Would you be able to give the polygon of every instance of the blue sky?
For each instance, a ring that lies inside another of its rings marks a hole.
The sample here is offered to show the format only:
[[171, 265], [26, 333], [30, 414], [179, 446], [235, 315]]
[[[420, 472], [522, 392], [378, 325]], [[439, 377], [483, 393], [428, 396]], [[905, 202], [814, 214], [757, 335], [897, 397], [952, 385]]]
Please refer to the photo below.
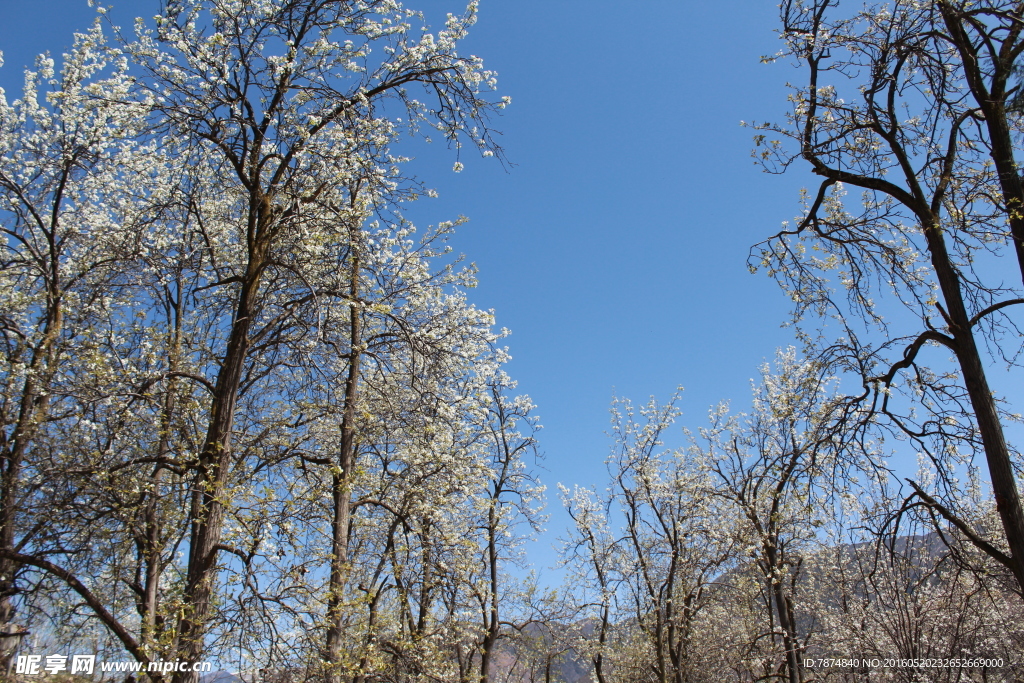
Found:
[[[660, 0], [639, 4], [593, 0], [482, 0], [479, 20], [462, 50], [479, 55], [499, 74], [499, 94], [512, 96], [513, 103], [496, 123], [512, 167], [464, 154], [465, 171], [452, 174], [453, 155], [424, 148], [414, 169], [441, 197], [415, 207], [414, 217], [425, 224], [464, 214], [470, 218], [452, 244], [480, 267], [480, 285], [470, 296], [479, 307], [496, 309], [499, 325], [512, 329], [510, 373], [533, 399], [544, 428], [539, 434], [549, 492], [550, 532], [530, 548], [531, 557], [540, 568], [556, 561], [550, 546], [568, 520], [559, 510], [555, 483], [604, 486], [609, 403], [613, 393], [641, 402], [652, 394], [665, 399], [680, 385], [684, 386], [681, 424], [700, 427], [710, 405], [729, 398], [738, 409], [746, 406], [757, 366], [794, 337], [780, 325], [787, 319], [788, 300], [766, 275], [747, 272], [747, 250], [798, 212], [798, 188], [814, 182], [801, 168], [783, 177], [763, 174], [750, 157], [752, 130], [740, 127], [740, 120], [780, 120], [787, 109], [785, 82], [800, 77], [787, 64], [761, 65], [759, 57], [778, 49], [775, 3], [735, 0], [688, 2]], [[0, 49], [6, 54], [0, 82], [12, 99], [20, 91], [21, 69], [44, 49], [58, 56], [94, 16], [84, 0], [0, 0]], [[151, 16], [159, 10], [156, 0], [113, 1], [115, 21], [127, 27], [134, 15]], [[427, 12], [438, 25], [446, 12], [461, 12], [458, 1], [410, 0], [404, 4]]]

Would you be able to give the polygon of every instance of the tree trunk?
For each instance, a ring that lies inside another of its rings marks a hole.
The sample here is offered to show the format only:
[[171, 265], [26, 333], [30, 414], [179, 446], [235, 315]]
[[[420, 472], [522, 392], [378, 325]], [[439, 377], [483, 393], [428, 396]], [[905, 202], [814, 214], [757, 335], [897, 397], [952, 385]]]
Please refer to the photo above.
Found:
[[350, 356], [345, 388], [345, 402], [342, 420], [338, 467], [332, 477], [333, 506], [332, 547], [328, 593], [326, 643], [327, 683], [341, 683], [340, 665], [342, 650], [342, 630], [343, 622], [342, 595], [348, 556], [352, 477], [355, 465], [356, 415], [362, 348], [362, 312], [358, 305], [360, 268], [358, 228], [352, 228], [350, 242], [352, 253], [349, 292]]
[[[201, 661], [205, 650], [204, 637], [209, 617], [224, 515], [224, 502], [222, 498], [232, 459], [232, 438], [234, 415], [249, 344], [249, 332], [255, 311], [254, 301], [259, 288], [261, 269], [253, 264], [263, 262], [263, 258], [252, 258], [249, 273], [243, 283], [226, 351], [215, 386], [207, 435], [200, 456], [193, 494], [193, 521], [183, 609], [178, 628], [177, 659], [193, 663]], [[198, 679], [198, 672], [174, 672], [174, 683], [195, 683]]]
[[[481, 650], [480, 683], [488, 683], [489, 677], [489, 670], [494, 648], [498, 639], [500, 626], [499, 617], [498, 590], [499, 577], [498, 571], [497, 530], [497, 493], [494, 494], [488, 514], [488, 540], [487, 553], [489, 574], [488, 578], [489, 598], [485, 619], [485, 627]], [[496, 483], [495, 490], [499, 488]]]
[[[946, 27], [961, 58], [965, 77], [974, 98], [983, 112], [991, 146], [990, 155], [998, 175], [1006, 207], [1007, 220], [1010, 227], [1011, 237], [1022, 278], [1024, 281], [1024, 193], [1014, 156], [1014, 146], [1007, 118], [1006, 103], [1006, 89], [1007, 81], [1013, 71], [1013, 52], [1005, 52], [1005, 60], [1001, 59], [995, 64], [985, 66], [992, 72], [991, 91], [986, 84], [981, 60], [964, 26], [963, 15], [945, 1], [938, 3]], [[1021, 32], [1022, 20], [1019, 5], [1011, 17], [1011, 27], [1001, 42], [1019, 48], [1015, 43]]]
[[150, 489], [144, 512], [144, 536], [141, 549], [141, 558], [145, 572], [141, 611], [141, 644], [152, 657], [156, 655], [155, 649], [158, 638], [159, 584], [162, 571], [162, 526], [159, 509], [160, 493], [165, 469], [159, 461], [169, 455], [176, 406], [178, 380], [173, 376], [179, 369], [181, 342], [181, 287], [179, 281], [177, 301], [173, 299], [169, 288], [167, 292], [167, 309], [171, 331], [168, 347], [168, 374], [166, 393], [162, 411], [156, 456], [158, 460], [149, 480]]
[[[3, 445], [0, 465], [0, 550], [15, 552], [15, 529], [17, 522], [17, 500], [20, 493], [19, 480], [28, 446], [47, 411], [50, 396], [46, 390], [53, 374], [54, 348], [62, 329], [63, 311], [60, 292], [52, 291], [46, 296], [49, 310], [42, 340], [33, 351], [29, 370], [22, 389], [17, 422], [11, 436]], [[9, 558], [0, 558], [0, 634], [12, 634], [18, 629], [13, 622], [15, 611], [12, 599], [16, 593], [15, 576], [21, 564]], [[0, 670], [7, 671], [19, 639], [11, 636], [0, 639]]]
[[798, 651], [798, 641], [794, 616], [792, 610], [792, 605], [780, 578], [781, 563], [778, 554], [777, 546], [770, 543], [765, 547], [765, 557], [768, 567], [768, 577], [772, 598], [775, 605], [782, 634], [787, 673], [787, 680], [791, 683], [802, 683], [802, 674]]
[[1013, 573], [1020, 589], [1024, 593], [1024, 516], [1012, 466], [1012, 458], [1007, 446], [994, 398], [988, 384], [986, 375], [963, 299], [959, 278], [952, 265], [937, 219], [925, 225], [925, 233], [931, 258], [948, 311], [950, 332], [955, 344], [954, 352], [960, 366], [984, 448], [997, 508], [1010, 550]]

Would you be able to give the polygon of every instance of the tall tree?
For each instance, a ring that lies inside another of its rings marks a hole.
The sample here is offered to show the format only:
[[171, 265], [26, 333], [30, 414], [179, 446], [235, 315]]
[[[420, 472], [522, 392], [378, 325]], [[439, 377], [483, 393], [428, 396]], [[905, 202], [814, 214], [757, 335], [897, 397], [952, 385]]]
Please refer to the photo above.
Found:
[[[259, 3], [194, 0], [166, 5], [154, 31], [143, 31], [129, 49], [148, 74], [143, 83], [154, 93], [159, 121], [193, 156], [205, 192], [215, 191], [218, 200], [196, 207], [222, 249], [207, 286], [220, 291], [220, 306], [232, 321], [215, 359], [206, 433], [195, 462], [188, 569], [177, 633], [177, 656], [190, 661], [200, 660], [210, 616], [225, 516], [224, 495], [240, 455], [232, 449], [238, 400], [268, 373], [263, 350], [280, 348], [298, 308], [342, 300], [353, 312], [341, 450], [335, 485], [336, 515], [333, 546], [332, 589], [337, 590], [346, 547], [348, 470], [353, 462], [355, 401], [362, 350], [357, 311], [362, 293], [354, 285], [362, 257], [350, 231], [365, 219], [374, 202], [361, 194], [367, 184], [371, 195], [388, 187], [394, 161], [386, 147], [401, 129], [422, 124], [434, 127], [456, 145], [465, 135], [492, 154], [484, 118], [494, 104], [478, 97], [479, 88], [493, 79], [477, 59], [458, 56], [455, 45], [475, 18], [475, 3], [437, 34], [414, 34], [407, 12], [392, 1], [328, 3], [315, 1]], [[333, 273], [314, 266], [348, 245], [350, 281], [335, 284]], [[327, 661], [335, 661], [340, 644], [336, 616], [328, 616]], [[428, 106], [412, 98], [410, 87], [421, 87], [437, 101]]]
[[843, 475], [837, 476], [835, 442], [829, 425], [829, 379], [815, 362], [798, 358], [794, 349], [777, 352], [774, 368], [766, 364], [761, 368], [761, 381], [754, 389], [754, 405], [750, 416], [729, 418], [724, 408], [713, 412], [712, 427], [701, 432], [707, 443], [699, 449], [717, 479], [707, 495], [725, 498], [743, 521], [744, 530], [765, 594], [764, 627], [755, 639], [774, 643], [774, 657], [766, 657], [765, 671], [794, 683], [805, 680], [802, 653], [810, 636], [797, 613], [798, 589], [805, 552], [814, 548], [815, 529], [821, 525], [829, 501], [843, 486]]
[[[36, 70], [27, 72], [23, 96], [11, 104], [0, 94], [0, 291], [0, 336], [2, 352], [0, 411], [0, 630], [6, 633], [23, 628], [13, 622], [20, 575], [52, 566], [51, 557], [72, 550], [66, 529], [45, 524], [57, 500], [76, 495], [66, 487], [68, 470], [88, 468], [93, 458], [77, 462], [58, 440], [60, 433], [79, 439], [93, 436], [81, 411], [83, 394], [75, 380], [102, 372], [95, 352], [103, 342], [105, 321], [124, 312], [124, 290], [130, 288], [126, 273], [137, 267], [143, 243], [139, 236], [160, 193], [123, 182], [126, 175], [156, 175], [163, 169], [160, 154], [145, 155], [139, 138], [149, 105], [129, 85], [125, 55], [107, 45], [102, 31], [96, 26], [77, 36], [58, 73], [51, 58], [39, 57]], [[100, 598], [83, 583], [71, 583], [79, 597], [95, 606]], [[138, 645], [129, 637], [123, 643], [129, 650]], [[7, 639], [0, 665], [6, 667]]]
[[[938, 490], [930, 493], [913, 484], [921, 502], [1012, 572], [1024, 591], [1024, 517], [1015, 470], [1020, 464], [1005, 435], [1006, 414], [990, 382], [985, 363], [993, 356], [1016, 367], [1016, 323], [1022, 288], [1005, 283], [1005, 259], [1022, 269], [1018, 182], [1010, 136], [1018, 121], [1006, 105], [1015, 92], [1010, 79], [1021, 48], [1021, 4], [1012, 2], [959, 3], [947, 0], [882, 3], [841, 17], [833, 0], [791, 0], [781, 5], [784, 48], [777, 57], [795, 57], [804, 71], [807, 83], [792, 92], [793, 109], [785, 125], [760, 125], [759, 155], [768, 169], [781, 172], [800, 159], [824, 180], [806, 202], [803, 216], [764, 244], [751, 263], [765, 268], [791, 293], [798, 316], [809, 312], [832, 317], [842, 337], [821, 351], [826, 361], [863, 378], [864, 393], [852, 401], [928, 455], [939, 475]], [[972, 526], [956, 510], [957, 471], [978, 452], [984, 455], [1003, 531], [994, 536]], [[845, 199], [846, 186], [863, 193], [856, 202]]]
[[488, 457], [490, 474], [477, 523], [480, 553], [480, 580], [475, 582], [473, 592], [479, 615], [480, 633], [477, 644], [479, 655], [479, 682], [486, 683], [490, 680], [498, 641], [518, 626], [511, 621], [509, 580], [505, 573], [507, 566], [520, 560], [520, 545], [526, 533], [538, 532], [541, 521], [539, 506], [542, 501], [543, 489], [526, 459], [532, 452], [535, 456], [536, 441], [531, 432], [536, 428], [536, 418], [530, 416], [533, 406], [527, 396], [509, 397], [506, 392], [516, 385], [507, 375], [500, 371], [487, 379], [488, 402], [480, 424], [481, 446]]
[[664, 435], [679, 414], [674, 399], [664, 406], [653, 399], [636, 411], [628, 401], [618, 399], [612, 407], [615, 447], [607, 462], [610, 478], [607, 494], [595, 496], [588, 491], [563, 489], [563, 500], [576, 524], [565, 547], [568, 561], [588, 584], [582, 587], [583, 599], [596, 623], [596, 643], [588, 643], [596, 674], [602, 681], [633, 678], [671, 683], [693, 680], [701, 669], [701, 648], [697, 646], [701, 615], [711, 603], [715, 579], [736, 559], [734, 546], [737, 538], [728, 510], [717, 497], [706, 494], [713, 487], [711, 470], [702, 458], [691, 458], [685, 449], [662, 449]]

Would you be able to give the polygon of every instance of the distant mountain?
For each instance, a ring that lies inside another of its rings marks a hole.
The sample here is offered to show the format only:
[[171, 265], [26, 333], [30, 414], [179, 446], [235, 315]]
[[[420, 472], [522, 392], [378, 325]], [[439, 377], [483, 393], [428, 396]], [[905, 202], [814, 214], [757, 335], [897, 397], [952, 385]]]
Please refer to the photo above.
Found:
[[248, 683], [244, 679], [237, 675], [230, 672], [224, 670], [199, 674], [200, 683]]

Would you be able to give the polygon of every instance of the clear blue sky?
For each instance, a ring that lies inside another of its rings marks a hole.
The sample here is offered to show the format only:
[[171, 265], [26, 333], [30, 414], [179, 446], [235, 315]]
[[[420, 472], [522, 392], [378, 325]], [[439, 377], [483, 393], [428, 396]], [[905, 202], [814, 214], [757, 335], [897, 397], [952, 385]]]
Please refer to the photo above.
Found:
[[[740, 120], [780, 120], [787, 109], [785, 82], [799, 77], [788, 64], [762, 65], [759, 56], [778, 50], [775, 3], [753, 0], [618, 2], [606, 0], [482, 0], [479, 22], [463, 46], [499, 72], [499, 93], [514, 98], [504, 116], [496, 122], [513, 168], [464, 153], [465, 171], [454, 175], [452, 155], [426, 148], [416, 164], [422, 179], [442, 196], [415, 208], [419, 222], [434, 222], [463, 214], [472, 219], [457, 235], [453, 246], [480, 267], [480, 286], [470, 294], [477, 306], [496, 309], [499, 325], [510, 328], [511, 373], [538, 406], [549, 496], [550, 532], [529, 550], [539, 567], [556, 561], [549, 547], [568, 520], [560, 511], [554, 483], [604, 486], [609, 402], [614, 392], [640, 403], [653, 394], [666, 399], [679, 384], [685, 386], [681, 423], [700, 427], [711, 404], [730, 397], [737, 408], [746, 406], [758, 364], [792, 340], [791, 330], [782, 328], [789, 301], [765, 274], [750, 275], [745, 264], [748, 249], [798, 212], [798, 188], [814, 183], [802, 169], [782, 177], [763, 174], [750, 157], [752, 131], [740, 127]], [[43, 49], [57, 57], [94, 16], [84, 0], [0, 0], [0, 49], [6, 54], [0, 82], [12, 100], [20, 92], [21, 68]], [[113, 1], [115, 21], [128, 28], [134, 15], [151, 16], [159, 10], [156, 0]], [[456, 0], [408, 0], [405, 5], [426, 11], [438, 25], [446, 12], [462, 11]]]

